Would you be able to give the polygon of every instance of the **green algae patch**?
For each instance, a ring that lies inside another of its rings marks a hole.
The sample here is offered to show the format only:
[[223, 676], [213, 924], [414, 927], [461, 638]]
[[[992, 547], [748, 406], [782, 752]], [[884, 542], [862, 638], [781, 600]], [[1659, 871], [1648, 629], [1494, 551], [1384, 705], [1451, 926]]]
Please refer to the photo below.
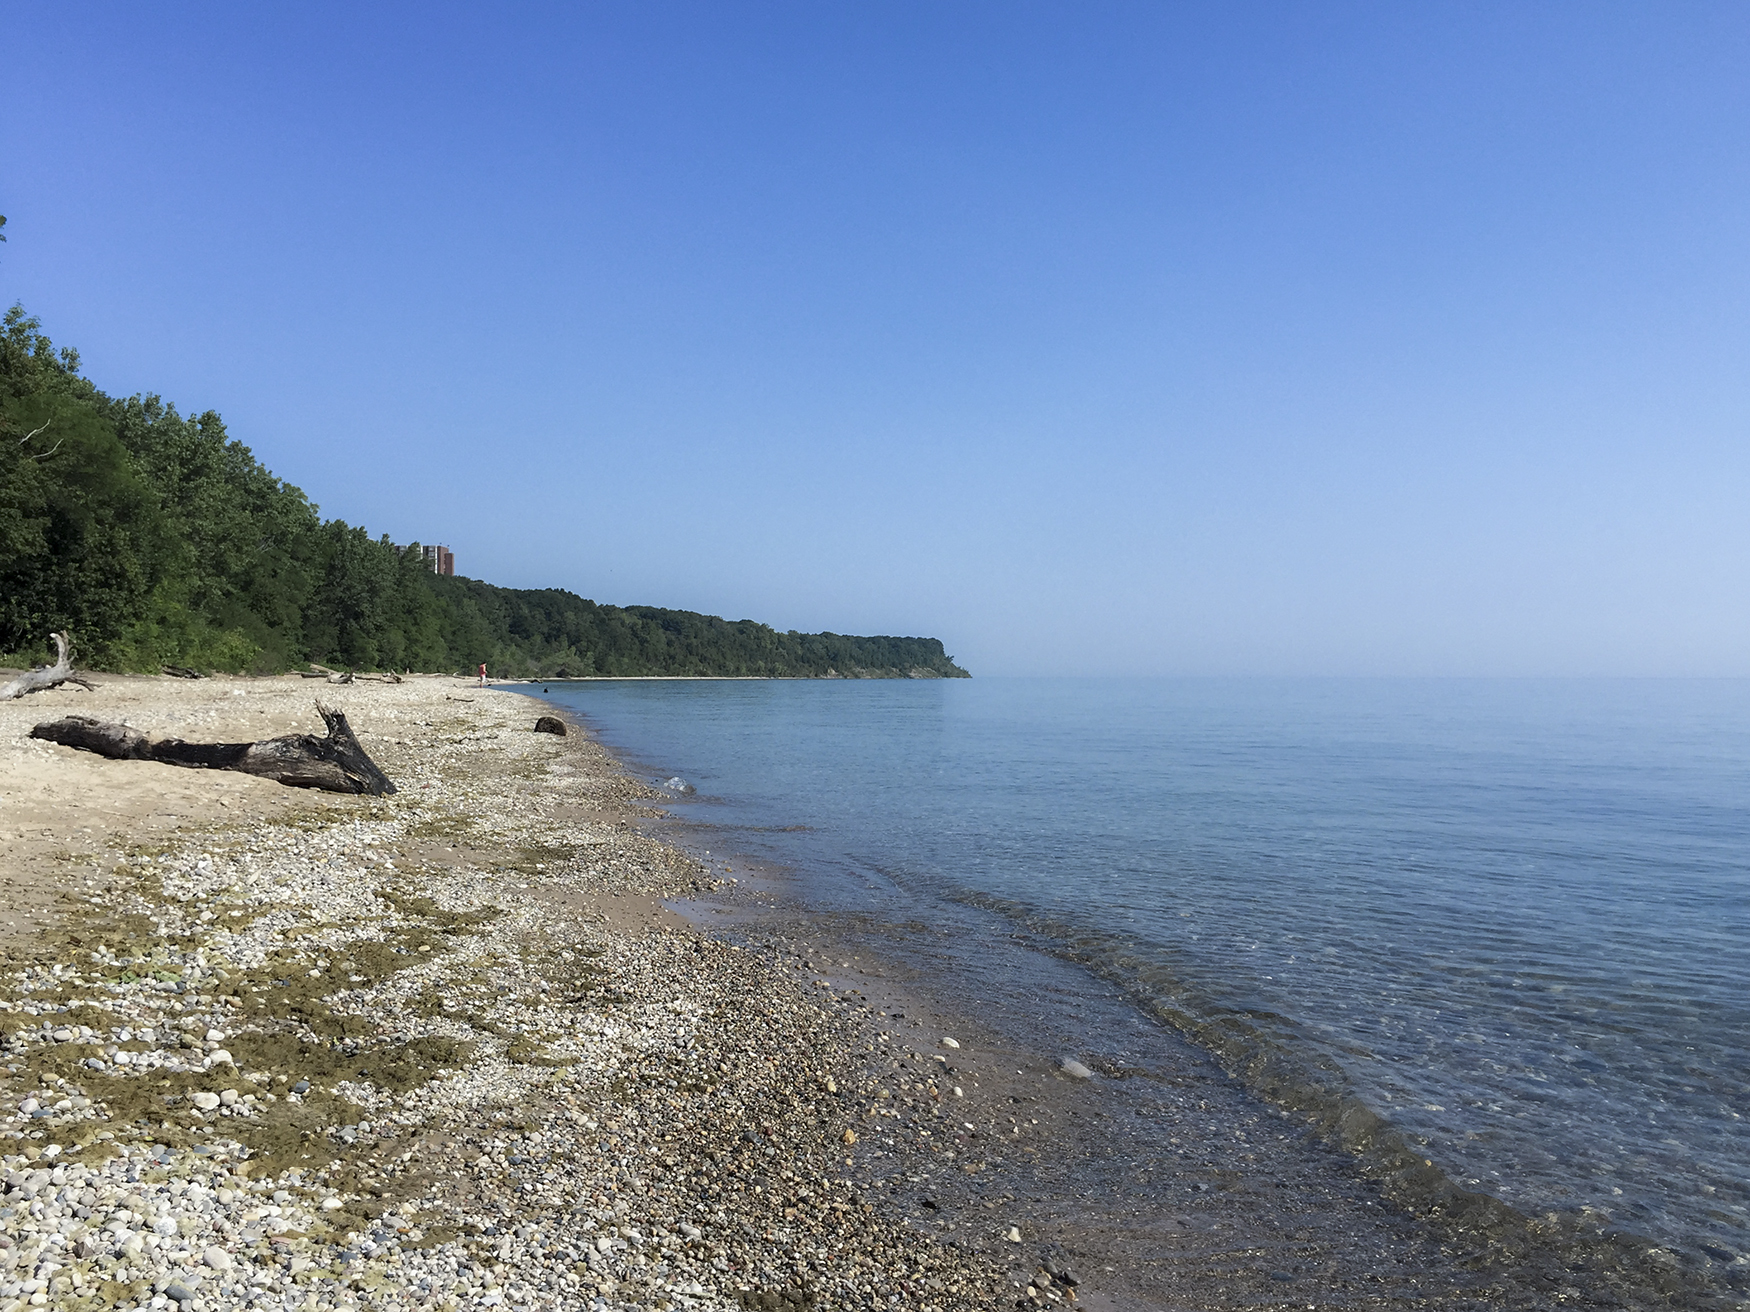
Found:
[[273, 954], [260, 966], [235, 977], [227, 984], [241, 1005], [242, 1017], [260, 1023], [276, 1021], [298, 1024], [318, 1034], [333, 1038], [368, 1036], [379, 1027], [371, 1018], [335, 1008], [330, 1000], [340, 993], [372, 986], [402, 970], [425, 964], [451, 945], [444, 936], [416, 926], [387, 940], [357, 940], [328, 949], [319, 956], [309, 955], [315, 945], [300, 951], [282, 950]]
[[400, 1043], [372, 1047], [309, 1040], [290, 1033], [251, 1033], [236, 1034], [230, 1041], [232, 1052], [241, 1065], [310, 1081], [313, 1086], [342, 1080], [365, 1083], [401, 1095], [436, 1078], [440, 1071], [465, 1067], [472, 1055], [474, 1044], [435, 1036], [425, 1036]]
[[528, 875], [543, 873], [572, 859], [577, 855], [577, 848], [545, 844], [522, 844], [517, 847], [506, 864], [509, 868]]
[[414, 1240], [407, 1236], [402, 1237], [403, 1247], [412, 1247], [418, 1249], [430, 1249], [449, 1243], [462, 1233], [461, 1226], [454, 1224], [435, 1223], [420, 1227], [420, 1239]]
[[191, 1120], [191, 1096], [198, 1092], [220, 1093], [234, 1089], [240, 1096], [267, 1092], [264, 1087], [248, 1079], [236, 1068], [222, 1064], [210, 1069], [172, 1070], [151, 1070], [128, 1075], [82, 1070], [78, 1082], [85, 1095], [105, 1109], [111, 1122], [122, 1127], [145, 1122], [156, 1128], [152, 1132], [167, 1128], [160, 1123], [168, 1119], [174, 1126], [200, 1123], [198, 1118]]
[[97, 1073], [83, 1065], [87, 1058], [101, 1051], [83, 1043], [57, 1043], [50, 1042], [35, 1045], [17, 1061], [22, 1073], [35, 1076], [47, 1084], [57, 1077], [86, 1085]]
[[[313, 978], [310, 972], [318, 967], [316, 961], [301, 953], [282, 951], [274, 953], [259, 967], [232, 978], [229, 984], [240, 1004], [240, 1020], [258, 1023], [279, 1022], [300, 1026], [320, 1035], [337, 1038], [367, 1035], [376, 1028], [366, 1017], [337, 1012], [327, 1000], [339, 989], [326, 969]], [[347, 987], [343, 975], [339, 987]]]
[[501, 1027], [489, 1017], [481, 1013], [467, 1012], [463, 1017], [468, 1025], [478, 1032], [514, 1041], [515, 1035]]
[[338, 1159], [340, 1148], [325, 1132], [333, 1126], [355, 1122], [363, 1110], [355, 1103], [332, 1094], [314, 1089], [298, 1103], [285, 1099], [270, 1105], [266, 1114], [225, 1125], [225, 1133], [244, 1145], [249, 1151], [250, 1172], [258, 1176], [275, 1176], [288, 1169], [324, 1166]]
[[73, 1026], [83, 1026], [101, 1031], [115, 1026], [120, 1018], [116, 1012], [110, 1008], [88, 1002], [71, 1004], [65, 1013], [60, 1013], [54, 1018], [58, 1024]]
[[[208, 1071], [149, 1072], [138, 1076], [87, 1075], [83, 1083], [86, 1095], [106, 1112], [118, 1138], [157, 1142], [178, 1150], [223, 1140], [234, 1140], [248, 1150], [253, 1172], [323, 1165], [335, 1159], [335, 1150], [326, 1136], [328, 1128], [356, 1120], [362, 1110], [354, 1103], [325, 1090], [313, 1088], [301, 1101], [285, 1097], [283, 1091], [271, 1102], [262, 1098], [268, 1089], [248, 1079], [233, 1067], [221, 1065]], [[234, 1090], [239, 1097], [257, 1096], [249, 1116], [223, 1116], [196, 1108], [192, 1098], [196, 1092], [221, 1093]], [[115, 1151], [115, 1144], [92, 1135], [87, 1147], [108, 1154]]]
[[423, 926], [413, 926], [398, 932], [387, 940], [358, 941], [333, 949], [330, 955], [334, 974], [353, 986], [369, 986], [399, 971], [423, 964], [435, 954], [448, 950], [452, 946], [443, 932], [435, 932]]
[[410, 1001], [409, 1011], [425, 1020], [448, 1015], [452, 1009], [441, 991], [435, 985], [428, 985]]
[[375, 895], [392, 906], [403, 915], [423, 921], [438, 929], [440, 933], [451, 936], [468, 933], [488, 923], [502, 915], [502, 909], [495, 907], [484, 907], [469, 911], [445, 910], [431, 897], [395, 889], [380, 889]]
[[527, 1036], [518, 1036], [508, 1045], [505, 1056], [510, 1062], [522, 1065], [553, 1067], [562, 1067], [576, 1064], [577, 1059], [560, 1056], [552, 1053], [537, 1041]]
[[209, 934], [220, 932], [238, 933], [273, 911], [270, 907], [231, 903], [217, 903], [205, 908], [213, 913], [211, 921], [199, 922], [195, 927], [196, 932], [203, 929]]
[[120, 963], [151, 957], [154, 951], [163, 946], [163, 938], [159, 930], [159, 923], [146, 913], [133, 912], [110, 914], [87, 922], [84, 926], [64, 935], [65, 945], [75, 951], [86, 950], [109, 951]]
[[447, 840], [452, 842], [470, 839], [478, 832], [475, 821], [469, 816], [436, 815], [419, 817], [408, 822], [403, 828], [402, 839], [403, 843], [432, 842]]

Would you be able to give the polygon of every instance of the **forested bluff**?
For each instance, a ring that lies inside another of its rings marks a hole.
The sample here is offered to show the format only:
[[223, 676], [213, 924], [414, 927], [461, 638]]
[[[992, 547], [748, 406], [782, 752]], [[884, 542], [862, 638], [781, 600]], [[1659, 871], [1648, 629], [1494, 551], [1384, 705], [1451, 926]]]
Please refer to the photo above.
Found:
[[550, 678], [601, 676], [966, 677], [937, 639], [778, 632], [767, 625], [652, 607], [601, 605], [560, 589], [520, 590], [429, 572], [415, 543], [400, 547], [339, 520], [324, 520], [301, 490], [274, 477], [211, 411], [185, 418], [156, 396], [108, 397], [82, 374], [77, 351], [56, 350], [36, 319], [14, 305], [0, 328], [0, 664], [25, 665], [47, 657], [51, 631], [70, 629], [85, 667], [118, 671], [158, 671], [162, 666], [272, 674], [315, 662], [348, 670], [468, 671], [485, 662], [494, 676]]

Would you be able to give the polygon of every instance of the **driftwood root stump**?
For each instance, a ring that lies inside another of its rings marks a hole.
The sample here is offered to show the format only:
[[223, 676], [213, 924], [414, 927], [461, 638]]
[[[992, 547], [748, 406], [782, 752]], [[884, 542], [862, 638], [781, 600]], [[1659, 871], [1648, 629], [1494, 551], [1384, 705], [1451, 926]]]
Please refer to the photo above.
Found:
[[300, 734], [249, 743], [221, 744], [188, 743], [176, 738], [153, 741], [130, 726], [77, 715], [36, 725], [29, 736], [120, 760], [151, 760], [184, 767], [233, 770], [269, 778], [289, 786], [316, 788], [334, 792], [380, 796], [396, 793], [396, 787], [361, 747], [342, 711], [316, 704], [328, 730], [326, 737]]
[[31, 693], [53, 689], [69, 682], [88, 690], [95, 690], [96, 685], [74, 673], [71, 660], [72, 646], [70, 634], [64, 630], [51, 635], [57, 649], [57, 660], [54, 665], [28, 671], [0, 688], [0, 701], [17, 699]]

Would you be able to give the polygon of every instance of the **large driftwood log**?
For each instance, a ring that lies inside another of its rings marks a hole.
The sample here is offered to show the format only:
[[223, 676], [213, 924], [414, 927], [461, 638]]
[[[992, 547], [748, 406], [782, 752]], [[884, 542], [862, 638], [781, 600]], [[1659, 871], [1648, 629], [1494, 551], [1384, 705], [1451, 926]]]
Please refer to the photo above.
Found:
[[249, 743], [223, 744], [188, 743], [175, 738], [153, 741], [129, 726], [78, 715], [37, 725], [29, 736], [96, 753], [111, 759], [148, 760], [185, 767], [234, 770], [270, 778], [289, 786], [310, 787], [337, 792], [380, 796], [397, 792], [394, 783], [378, 768], [358, 742], [343, 712], [316, 704], [327, 728], [326, 737], [301, 734]]
[[52, 634], [57, 649], [57, 662], [52, 666], [32, 670], [0, 688], [0, 700], [12, 700], [34, 692], [50, 689], [66, 683], [76, 684], [88, 690], [94, 690], [96, 686], [85, 679], [74, 674], [71, 662], [71, 640], [68, 632], [63, 631]]

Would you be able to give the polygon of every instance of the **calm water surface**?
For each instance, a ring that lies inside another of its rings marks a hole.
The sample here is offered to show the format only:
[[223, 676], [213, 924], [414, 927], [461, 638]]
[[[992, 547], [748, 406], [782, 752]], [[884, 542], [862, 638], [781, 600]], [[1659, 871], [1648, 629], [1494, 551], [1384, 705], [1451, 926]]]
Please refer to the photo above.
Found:
[[1750, 682], [978, 680], [932, 682], [598, 682], [550, 685], [549, 699], [580, 711], [610, 744], [655, 775], [681, 774], [699, 789], [691, 816], [729, 831], [731, 845], [792, 867], [825, 901], [875, 897], [919, 921], [969, 902], [1045, 930], [1069, 952], [1129, 984], [1142, 1005], [1215, 1035], [1286, 1052], [1374, 1108], [1453, 1178], [1530, 1211], [1580, 1212], [1671, 1246], [1700, 1263], [1739, 1264], [1750, 1247], [1750, 1106]]

